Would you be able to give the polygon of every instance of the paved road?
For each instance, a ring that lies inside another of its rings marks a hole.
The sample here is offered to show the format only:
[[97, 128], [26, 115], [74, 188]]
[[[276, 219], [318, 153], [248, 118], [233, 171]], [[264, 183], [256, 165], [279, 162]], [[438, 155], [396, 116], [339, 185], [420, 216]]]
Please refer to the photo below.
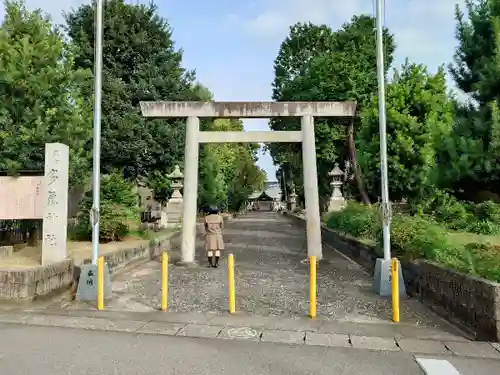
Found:
[[[420, 375], [424, 374], [411, 355], [403, 353], [373, 352], [364, 350], [298, 346], [230, 340], [217, 340], [136, 334], [121, 332], [77, 330], [62, 328], [13, 325], [0, 325], [0, 373], [18, 375], [74, 375], [78, 374], [107, 375], [171, 375], [201, 374], [284, 375], [305, 374], [324, 375]], [[450, 363], [454, 365], [461, 375], [497, 375], [500, 362], [495, 360], [450, 359]], [[428, 375], [449, 375], [445, 373], [432, 374]]]
[[[121, 332], [77, 330], [62, 328], [26, 326], [5, 324], [0, 326], [0, 373], [18, 375], [74, 375], [78, 374], [109, 375], [161, 375], [180, 374], [205, 375], [213, 374], [284, 375], [304, 374], [325, 375], [420, 375], [424, 373], [410, 354], [336, 348], [310, 347], [264, 343], [257, 343], [235, 340], [217, 340], [137, 334]], [[453, 375], [498, 375], [499, 360], [482, 360], [447, 358], [448, 362], [459, 373]], [[452, 375], [446, 372], [434, 373], [428, 375]]]
[[[308, 311], [308, 267], [300, 262], [307, 256], [305, 231], [293, 225], [291, 219], [276, 213], [257, 212], [247, 214], [230, 221], [225, 228], [226, 253], [230, 251], [235, 254], [237, 311], [259, 316], [297, 317], [306, 315]], [[324, 247], [324, 259], [318, 267], [318, 316], [328, 319], [360, 323], [382, 323], [391, 321], [391, 301], [387, 298], [380, 298], [373, 293], [371, 277], [361, 267], [330, 248]], [[199, 234], [197, 244], [197, 259], [200, 267], [186, 268], [171, 265], [169, 273], [169, 311], [223, 312], [227, 310], [227, 262], [225, 256], [219, 269], [207, 268], [203, 248], [203, 238]], [[158, 309], [160, 298], [160, 264], [154, 261], [115, 276], [113, 283], [114, 299], [107, 304], [107, 308], [126, 311], [154, 311]], [[401, 320], [405, 323], [442, 329], [449, 332], [458, 333], [450, 325], [439, 319], [416, 300], [403, 300], [401, 304]], [[63, 307], [86, 308], [84, 303], [63, 303]]]

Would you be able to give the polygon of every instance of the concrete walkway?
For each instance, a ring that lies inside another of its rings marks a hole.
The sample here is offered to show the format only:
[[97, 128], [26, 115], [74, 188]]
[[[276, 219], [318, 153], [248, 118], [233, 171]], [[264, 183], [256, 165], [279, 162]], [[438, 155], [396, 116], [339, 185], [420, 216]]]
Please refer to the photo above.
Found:
[[[235, 255], [236, 275], [237, 310], [242, 313], [259, 316], [271, 316], [297, 318], [306, 316], [308, 312], [308, 266], [301, 263], [306, 257], [306, 237], [303, 231], [292, 225], [291, 219], [279, 213], [249, 213], [230, 221], [225, 228], [226, 253], [231, 252]], [[318, 315], [321, 319], [355, 323], [391, 323], [391, 299], [378, 297], [372, 291], [371, 278], [362, 268], [333, 249], [324, 246], [324, 259], [318, 266]], [[219, 269], [207, 268], [203, 248], [203, 239], [200, 234], [197, 245], [197, 267], [187, 268], [170, 265], [169, 274], [169, 311], [176, 312], [224, 313], [227, 309], [227, 257], [223, 256]], [[160, 301], [160, 262], [153, 261], [117, 275], [113, 281], [114, 298], [106, 303], [106, 309], [143, 312], [158, 310]], [[416, 300], [408, 299], [401, 302], [401, 322], [415, 327], [427, 327], [456, 335], [461, 333], [428, 310]], [[53, 308], [71, 308], [76, 309], [89, 308], [89, 304], [64, 301], [53, 305]]]

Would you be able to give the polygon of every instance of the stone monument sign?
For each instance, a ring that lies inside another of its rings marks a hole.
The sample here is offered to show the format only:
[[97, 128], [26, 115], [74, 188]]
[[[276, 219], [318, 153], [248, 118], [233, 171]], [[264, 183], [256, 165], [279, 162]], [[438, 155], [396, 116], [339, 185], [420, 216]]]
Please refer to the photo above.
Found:
[[44, 184], [45, 191], [44, 200], [43, 233], [42, 258], [42, 265], [48, 264], [64, 260], [67, 256], [67, 232], [68, 210], [69, 149], [66, 145], [58, 143], [51, 143], [46, 145], [45, 155]]

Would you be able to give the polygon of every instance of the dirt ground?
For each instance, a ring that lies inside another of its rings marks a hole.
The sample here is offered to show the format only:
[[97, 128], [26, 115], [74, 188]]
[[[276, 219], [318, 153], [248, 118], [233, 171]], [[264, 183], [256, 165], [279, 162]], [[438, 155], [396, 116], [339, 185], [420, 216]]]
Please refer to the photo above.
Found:
[[[36, 247], [22, 246], [17, 245], [12, 256], [4, 259], [0, 259], [0, 268], [27, 268], [36, 267], [41, 265], [41, 245]], [[69, 257], [74, 260], [75, 264], [78, 265], [82, 263], [84, 259], [91, 257], [92, 249], [91, 242], [75, 241], [68, 241], [68, 249]], [[135, 247], [148, 243], [150, 241], [139, 237], [130, 236], [123, 241], [107, 243], [100, 245], [100, 254], [106, 254], [112, 252], [121, 250], [126, 248]], [[166, 234], [174, 230], [170, 228], [156, 232], [152, 232], [152, 238]], [[198, 221], [203, 221], [203, 215], [199, 215]], [[223, 216], [233, 216], [229, 213], [224, 213]]]
[[[36, 247], [23, 247], [15, 251], [11, 257], [0, 259], [0, 268], [27, 268], [41, 266], [41, 245]], [[80, 241], [68, 241], [68, 249], [69, 257], [78, 265], [82, 263], [84, 259], [91, 257], [92, 251], [92, 245], [90, 241], [86, 242]], [[100, 245], [100, 253], [104, 254], [132, 247], [137, 247], [141, 245], [145, 245], [150, 241], [139, 237], [128, 237], [123, 241], [106, 243]], [[159, 236], [170, 232], [170, 230], [163, 230], [165, 231], [154, 232], [152, 236]]]

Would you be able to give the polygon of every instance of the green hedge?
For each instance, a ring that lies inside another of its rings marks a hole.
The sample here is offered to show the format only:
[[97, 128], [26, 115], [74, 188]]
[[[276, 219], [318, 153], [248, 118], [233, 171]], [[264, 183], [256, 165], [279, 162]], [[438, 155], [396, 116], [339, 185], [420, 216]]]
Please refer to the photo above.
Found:
[[[138, 196], [132, 183], [125, 181], [120, 173], [114, 173], [102, 176], [101, 181], [100, 230], [100, 240], [104, 242], [117, 241], [123, 240], [126, 236], [140, 229], [140, 215], [138, 205]], [[80, 212], [78, 224], [74, 231], [73, 236], [79, 240], [90, 240], [92, 233], [92, 228], [90, 214], [93, 200], [92, 197], [92, 192], [88, 192], [85, 197], [80, 203]]]
[[[462, 272], [473, 274], [492, 280], [500, 282], [500, 246], [485, 244], [470, 243], [464, 246], [453, 242], [448, 233], [448, 228], [433, 217], [427, 216], [411, 216], [407, 214], [398, 213], [393, 216], [391, 224], [391, 244], [392, 256], [396, 256], [405, 261], [409, 261], [417, 259], [424, 259], [439, 263]], [[381, 222], [378, 207], [374, 206], [369, 207], [355, 202], [349, 202], [344, 210], [340, 212], [330, 213], [325, 217], [328, 227], [351, 235], [363, 241], [371, 240], [379, 250], [382, 242]], [[491, 221], [496, 212], [491, 206], [484, 205], [477, 209], [483, 210]]]
[[378, 206], [366, 206], [357, 202], [349, 201], [345, 209], [340, 212], [331, 212], [326, 215], [325, 219], [327, 226], [337, 230], [351, 235], [358, 238], [371, 240], [374, 239], [377, 231], [380, 226]]
[[492, 201], [488, 201], [477, 204], [466, 202], [461, 202], [450, 196], [444, 195], [435, 202], [429, 213], [440, 223], [452, 230], [460, 230], [477, 234], [488, 235], [500, 235], [500, 204], [496, 203]]

